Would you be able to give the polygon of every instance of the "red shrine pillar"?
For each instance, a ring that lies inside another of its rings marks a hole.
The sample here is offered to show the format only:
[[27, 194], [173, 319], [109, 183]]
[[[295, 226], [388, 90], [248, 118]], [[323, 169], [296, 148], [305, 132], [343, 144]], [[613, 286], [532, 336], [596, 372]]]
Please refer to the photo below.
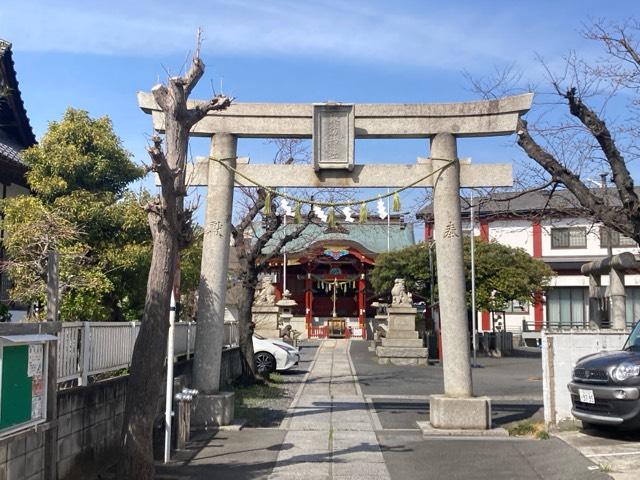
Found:
[[305, 286], [304, 294], [305, 302], [305, 323], [308, 332], [308, 336], [310, 336], [310, 331], [312, 323], [312, 306], [313, 300], [312, 285], [312, 281], [311, 274], [307, 273], [304, 286]]
[[[542, 258], [542, 231], [540, 221], [534, 221], [532, 224], [532, 232], [533, 242], [532, 249], [534, 258]], [[535, 296], [535, 301], [533, 306], [534, 310], [534, 330], [538, 331], [542, 330], [544, 317], [542, 298], [542, 292], [537, 292]]]
[[280, 281], [276, 281], [274, 285], [275, 291], [275, 298], [276, 302], [281, 300], [282, 298], [283, 291], [282, 287], [284, 283], [284, 279], [283, 279], [281, 271], [277, 274], [277, 278], [280, 278]]
[[358, 282], [358, 318], [360, 327], [362, 331], [362, 336], [363, 340], [366, 337], [365, 326], [366, 306], [365, 303], [365, 288], [366, 290], [365, 274], [361, 272]]

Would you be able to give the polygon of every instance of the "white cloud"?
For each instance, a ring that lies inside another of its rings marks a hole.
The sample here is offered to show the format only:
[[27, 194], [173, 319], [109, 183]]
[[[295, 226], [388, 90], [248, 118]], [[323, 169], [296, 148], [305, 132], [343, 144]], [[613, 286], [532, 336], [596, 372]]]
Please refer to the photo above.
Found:
[[[185, 52], [193, 44], [195, 28], [202, 25], [205, 36], [204, 50], [208, 53], [250, 56], [336, 58], [351, 62], [441, 68], [459, 70], [463, 67], [472, 70], [483, 65], [522, 60], [520, 49], [526, 39], [528, 20], [517, 11], [502, 13], [497, 9], [487, 14], [480, 4], [474, 8], [472, 2], [464, 8], [435, 8], [424, 2], [403, 9], [402, 3], [328, 0], [315, 2], [280, 0], [233, 0], [169, 2], [129, 1], [117, 0], [94, 5], [90, 2], [15, 0], [4, 0], [0, 10], [0, 33], [13, 43], [17, 51], [50, 51], [115, 55], [154, 56]], [[544, 51], [551, 39], [536, 38], [536, 45]]]

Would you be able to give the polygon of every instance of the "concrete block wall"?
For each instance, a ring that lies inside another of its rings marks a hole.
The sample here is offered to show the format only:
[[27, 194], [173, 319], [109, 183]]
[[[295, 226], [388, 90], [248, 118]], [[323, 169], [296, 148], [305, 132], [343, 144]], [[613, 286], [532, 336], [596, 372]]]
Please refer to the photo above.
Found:
[[545, 423], [552, 427], [575, 421], [571, 412], [572, 405], [567, 385], [571, 380], [573, 368], [578, 360], [584, 356], [602, 351], [619, 350], [623, 345], [628, 335], [628, 331], [604, 330], [575, 330], [542, 331], [542, 356], [544, 411]]
[[44, 471], [44, 441], [45, 431], [42, 429], [35, 431], [31, 428], [29, 431], [20, 433], [0, 441], [0, 480], [41, 480], [45, 478]]
[[58, 401], [58, 479], [81, 478], [81, 471], [85, 474], [99, 468], [102, 460], [107, 461], [117, 449], [120, 439], [124, 410], [128, 377], [124, 376], [96, 383], [85, 387], [79, 387], [59, 392]]

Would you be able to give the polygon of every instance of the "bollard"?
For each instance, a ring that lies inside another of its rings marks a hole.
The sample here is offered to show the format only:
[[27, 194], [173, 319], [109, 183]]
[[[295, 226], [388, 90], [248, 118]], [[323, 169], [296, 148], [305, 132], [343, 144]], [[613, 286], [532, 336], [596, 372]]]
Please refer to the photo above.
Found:
[[176, 428], [176, 449], [179, 450], [185, 449], [186, 445], [190, 438], [190, 430], [191, 404], [195, 396], [197, 396], [199, 392], [195, 389], [183, 388], [181, 392], [175, 394], [175, 399], [177, 403]]

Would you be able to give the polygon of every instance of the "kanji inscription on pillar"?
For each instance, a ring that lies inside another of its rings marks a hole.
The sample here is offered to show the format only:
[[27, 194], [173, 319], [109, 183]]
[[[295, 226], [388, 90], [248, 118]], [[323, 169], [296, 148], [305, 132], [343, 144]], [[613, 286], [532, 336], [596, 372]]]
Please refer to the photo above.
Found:
[[354, 123], [354, 106], [343, 104], [315, 104], [313, 112], [313, 147], [314, 165], [316, 170], [327, 169], [341, 169], [352, 170], [354, 163], [355, 128]]
[[443, 235], [444, 238], [450, 238], [459, 237], [459, 234], [456, 227], [453, 222], [450, 221], [445, 228]]
[[212, 221], [209, 225], [209, 229], [210, 233], [217, 237], [222, 238], [223, 237], [223, 233], [222, 229], [223, 225], [222, 222], [215, 220], [217, 221]]

